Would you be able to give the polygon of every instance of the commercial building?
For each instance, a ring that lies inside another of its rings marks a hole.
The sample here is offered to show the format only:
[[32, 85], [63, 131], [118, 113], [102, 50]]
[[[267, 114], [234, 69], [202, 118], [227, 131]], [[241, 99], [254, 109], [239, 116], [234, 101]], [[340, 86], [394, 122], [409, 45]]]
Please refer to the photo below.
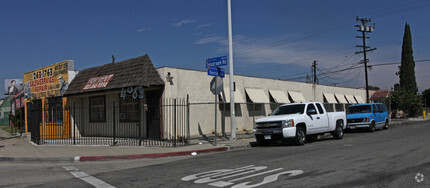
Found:
[[[358, 89], [320, 85], [308, 83], [297, 82], [255, 77], [234, 75], [235, 85], [235, 112], [237, 133], [251, 132], [253, 128], [253, 123], [255, 119], [266, 116], [274, 110], [280, 104], [297, 102], [314, 101], [324, 103], [325, 107], [330, 111], [344, 111], [346, 106], [350, 104], [364, 103], [366, 94], [364, 89]], [[211, 134], [215, 132], [214, 127], [214, 118], [215, 111], [213, 106], [215, 101], [214, 96], [210, 90], [210, 83], [213, 77], [206, 74], [208, 72], [167, 67], [163, 67], [157, 69], [161, 77], [166, 84], [163, 94], [164, 98], [184, 97], [188, 95], [190, 104], [190, 125], [191, 135], [197, 136], [200, 134]], [[217, 133], [226, 132], [230, 132], [230, 113], [229, 76], [227, 73], [223, 80], [224, 90], [224, 94], [220, 94], [219, 98], [221, 102], [217, 110], [219, 125], [217, 129]]]
[[[125, 144], [136, 143], [140, 145], [155, 140], [177, 144], [178, 140], [183, 143], [189, 143], [187, 139], [191, 137], [213, 136], [215, 132], [219, 135], [223, 134], [230, 135], [230, 99], [228, 82], [229, 78], [228, 73], [223, 80], [223, 93], [215, 96], [210, 90], [210, 82], [214, 77], [208, 76], [206, 71], [201, 71], [167, 67], [155, 68], [148, 55], [142, 56], [86, 69], [78, 73], [69, 67], [68, 75], [52, 75], [59, 80], [66, 77], [70, 83], [65, 88], [52, 77], [38, 77], [38, 70], [27, 73], [24, 78], [30, 89], [26, 94], [31, 110], [27, 110], [27, 116], [32, 118], [31, 124], [39, 126], [40, 130], [40, 139], [46, 138], [53, 139], [67, 139], [74, 144]], [[246, 76], [235, 75], [235, 112], [237, 133], [252, 133], [254, 119], [266, 116], [281, 104], [311, 101], [322, 102], [329, 111], [343, 111], [348, 104], [363, 103], [366, 94], [364, 89], [357, 89], [271, 79]], [[215, 131], [215, 112], [217, 116], [217, 128]], [[221, 102], [215, 105], [215, 99]], [[36, 79], [29, 79], [30, 74]], [[41, 71], [50, 70], [44, 67]], [[58, 90], [51, 92], [50, 88]], [[38, 119], [33, 117], [42, 117]]]

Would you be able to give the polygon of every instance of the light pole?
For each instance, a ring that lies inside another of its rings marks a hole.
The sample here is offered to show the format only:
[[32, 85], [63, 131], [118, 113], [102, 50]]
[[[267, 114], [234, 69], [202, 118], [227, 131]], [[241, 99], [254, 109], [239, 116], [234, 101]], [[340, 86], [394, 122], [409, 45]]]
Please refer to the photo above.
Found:
[[231, 134], [231, 140], [235, 141], [236, 139], [236, 135], [235, 114], [235, 110], [234, 89], [234, 81], [233, 60], [233, 54], [232, 33], [232, 29], [231, 8], [231, 0], [227, 0], [228, 14], [228, 39], [229, 43], [228, 47], [229, 51], [229, 78], [230, 98], [230, 114]]

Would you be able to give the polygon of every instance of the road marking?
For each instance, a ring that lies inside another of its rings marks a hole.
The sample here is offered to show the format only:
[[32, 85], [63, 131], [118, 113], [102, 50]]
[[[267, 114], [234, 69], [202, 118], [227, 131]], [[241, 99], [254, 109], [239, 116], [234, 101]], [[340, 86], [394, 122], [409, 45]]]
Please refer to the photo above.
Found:
[[[273, 173], [283, 170], [283, 168], [279, 168], [271, 170], [261, 171], [267, 169], [267, 166], [257, 166], [251, 165], [232, 169], [222, 169], [209, 171], [195, 174], [184, 177], [180, 180], [186, 181], [190, 181], [194, 180], [194, 183], [199, 184], [207, 183], [207, 185], [218, 187], [232, 186], [232, 188], [240, 188], [257, 187], [269, 183], [276, 181], [280, 175], [289, 174], [289, 176], [296, 176], [304, 172], [301, 170], [293, 170], [281, 172], [274, 174]], [[272, 174], [265, 177], [262, 182], [254, 184], [250, 181], [244, 182], [237, 182], [254, 177], [260, 176], [266, 174]], [[238, 176], [242, 176], [244, 175], [248, 175], [243, 177], [237, 177]], [[236, 176], [237, 178], [231, 179]]]
[[73, 166], [63, 166], [64, 170], [65, 169], [77, 178], [78, 178], [92, 185], [97, 188], [115, 188], [115, 187], [105, 182], [98, 179], [83, 172], [77, 168]]

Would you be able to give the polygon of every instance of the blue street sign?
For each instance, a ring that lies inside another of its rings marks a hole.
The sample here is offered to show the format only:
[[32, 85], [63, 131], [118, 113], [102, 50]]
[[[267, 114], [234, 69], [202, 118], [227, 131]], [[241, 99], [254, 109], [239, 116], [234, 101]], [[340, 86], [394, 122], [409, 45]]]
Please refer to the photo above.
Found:
[[223, 66], [227, 65], [227, 56], [222, 56], [220, 57], [210, 58], [206, 60], [206, 68], [215, 67]]
[[219, 76], [223, 78], [225, 77], [225, 69], [223, 68], [216, 67], [212, 67], [208, 69], [208, 75], [213, 76]]

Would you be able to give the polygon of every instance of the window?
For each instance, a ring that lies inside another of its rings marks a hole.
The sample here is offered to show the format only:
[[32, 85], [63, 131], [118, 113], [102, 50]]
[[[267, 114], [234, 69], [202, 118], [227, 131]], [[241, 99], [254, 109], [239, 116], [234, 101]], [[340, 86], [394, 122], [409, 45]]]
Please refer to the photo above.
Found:
[[324, 114], [324, 111], [322, 107], [319, 103], [316, 103], [316, 105], [320, 114]]
[[[359, 105], [357, 106], [349, 106], [346, 113], [348, 114], [361, 113], [371, 113], [371, 105]], [[374, 108], [376, 107], [373, 104]]]
[[379, 112], [386, 112], [387, 110], [384, 104], [377, 104], [377, 106], [379, 110]]
[[56, 97], [52, 98], [48, 98], [45, 107], [45, 114], [46, 122], [51, 123], [61, 123], [63, 120], [63, 114], [62, 97]]
[[247, 95], [246, 99], [247, 101], [247, 105], [248, 111], [251, 111], [258, 112], [262, 111], [263, 107], [264, 104], [260, 103], [255, 103], [251, 100], [249, 96]]
[[297, 114], [303, 114], [304, 112], [305, 104], [296, 104], [292, 105], [287, 105], [278, 107], [272, 114], [273, 115], [280, 115]]
[[140, 99], [138, 98], [133, 99], [132, 95], [126, 95], [125, 99], [119, 97], [119, 103], [120, 107], [119, 111], [120, 115], [120, 122], [139, 122], [140, 118], [139, 114], [140, 110]]
[[105, 96], [98, 96], [94, 97], [90, 97], [89, 100], [89, 113], [90, 121], [91, 123], [102, 122], [106, 122], [106, 109]]
[[[314, 104], [309, 104], [307, 108], [307, 112], [309, 116], [310, 115], [319, 114], [317, 112]], [[313, 110], [313, 112], [310, 111]]]

